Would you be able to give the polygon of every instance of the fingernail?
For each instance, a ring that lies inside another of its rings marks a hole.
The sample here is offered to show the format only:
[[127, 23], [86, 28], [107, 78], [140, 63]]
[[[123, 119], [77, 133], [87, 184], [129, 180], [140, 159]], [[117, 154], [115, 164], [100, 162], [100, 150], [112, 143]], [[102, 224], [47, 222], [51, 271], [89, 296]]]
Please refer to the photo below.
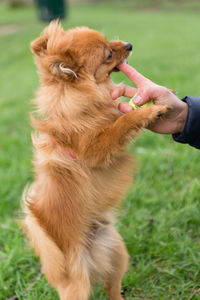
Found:
[[129, 105], [126, 106], [126, 111], [128, 112], [132, 111], [132, 107]]
[[114, 100], [116, 98], [117, 92], [115, 90], [111, 92], [111, 96]]
[[139, 95], [135, 95], [132, 99], [133, 102], [138, 105], [139, 103], [140, 105], [140, 103], [142, 99], [143, 98]]

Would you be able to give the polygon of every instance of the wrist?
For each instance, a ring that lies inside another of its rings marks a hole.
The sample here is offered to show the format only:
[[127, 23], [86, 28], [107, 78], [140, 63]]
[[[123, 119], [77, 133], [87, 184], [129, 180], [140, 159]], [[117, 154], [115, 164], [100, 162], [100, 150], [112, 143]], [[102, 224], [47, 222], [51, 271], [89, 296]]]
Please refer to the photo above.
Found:
[[188, 110], [188, 104], [184, 102], [182, 102], [182, 109], [177, 118], [177, 121], [176, 132], [174, 133], [178, 133], [182, 132], [185, 126], [186, 120], [187, 120]]

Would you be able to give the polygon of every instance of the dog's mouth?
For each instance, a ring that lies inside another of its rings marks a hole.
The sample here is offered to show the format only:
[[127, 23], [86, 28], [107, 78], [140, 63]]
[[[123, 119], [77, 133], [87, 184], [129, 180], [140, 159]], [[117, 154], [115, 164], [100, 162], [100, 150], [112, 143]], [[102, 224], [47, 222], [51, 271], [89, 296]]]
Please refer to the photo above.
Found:
[[121, 71], [118, 69], [118, 65], [121, 63], [125, 63], [128, 64], [128, 62], [127, 58], [129, 58], [132, 54], [132, 48], [131, 50], [128, 54], [127, 57], [118, 63], [117, 64], [111, 71], [112, 72], [117, 72]]
[[119, 63], [113, 68], [111, 72], [117, 72], [121, 71], [118, 69], [118, 65], [121, 63], [125, 63], [128, 64], [128, 60], [126, 59], [125, 59]]

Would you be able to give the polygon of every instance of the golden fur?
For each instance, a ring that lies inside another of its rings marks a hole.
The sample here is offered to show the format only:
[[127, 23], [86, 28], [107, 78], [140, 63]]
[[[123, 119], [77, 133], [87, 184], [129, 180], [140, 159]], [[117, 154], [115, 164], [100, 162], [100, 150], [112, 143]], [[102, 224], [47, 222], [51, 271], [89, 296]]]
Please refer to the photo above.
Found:
[[[115, 69], [117, 64], [130, 55], [123, 42], [119, 41], [108, 42], [103, 34], [85, 27], [64, 31], [58, 22], [52, 22], [44, 31], [40, 37], [31, 43], [31, 48], [36, 57], [36, 61], [39, 71], [41, 83], [35, 100], [37, 117], [32, 117], [32, 127], [39, 132], [33, 136], [33, 143], [35, 151], [34, 167], [35, 175], [35, 180], [27, 194], [24, 208], [26, 215], [23, 223], [23, 227], [29, 238], [32, 246], [39, 257], [45, 274], [48, 280], [57, 290], [61, 300], [87, 300], [91, 291], [91, 285], [98, 280], [104, 284], [105, 289], [111, 300], [121, 300], [121, 280], [127, 268], [128, 260], [128, 255], [122, 239], [115, 229], [114, 222], [115, 209], [131, 183], [133, 166], [132, 159], [125, 149], [128, 144], [135, 138], [139, 131], [168, 110], [165, 106], [150, 106], [122, 115], [117, 108], [119, 103], [112, 100], [110, 94], [114, 86], [109, 74]], [[73, 153], [76, 157], [69, 155], [67, 151]]]

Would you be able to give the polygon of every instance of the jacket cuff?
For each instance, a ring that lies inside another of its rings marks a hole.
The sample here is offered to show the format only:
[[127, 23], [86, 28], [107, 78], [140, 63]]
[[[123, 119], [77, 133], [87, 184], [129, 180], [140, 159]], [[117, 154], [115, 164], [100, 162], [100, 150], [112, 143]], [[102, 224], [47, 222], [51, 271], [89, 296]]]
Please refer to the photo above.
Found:
[[187, 96], [182, 99], [182, 100], [188, 104], [188, 113], [187, 118], [184, 129], [181, 133], [173, 134], [172, 136], [175, 141], [182, 143], [186, 143], [190, 145], [199, 149], [200, 149], [200, 97], [195, 97]]

